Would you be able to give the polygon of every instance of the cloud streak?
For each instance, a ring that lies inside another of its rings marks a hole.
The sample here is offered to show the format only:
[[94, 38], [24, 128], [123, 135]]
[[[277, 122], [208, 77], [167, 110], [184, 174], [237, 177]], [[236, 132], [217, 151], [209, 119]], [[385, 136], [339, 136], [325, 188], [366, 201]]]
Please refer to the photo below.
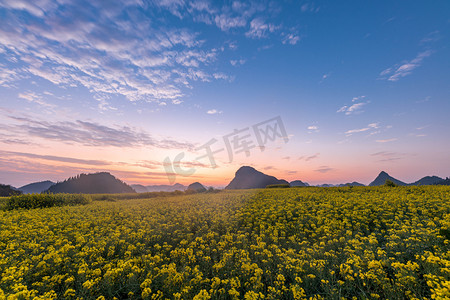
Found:
[[107, 146], [116, 147], [137, 147], [150, 146], [163, 149], [184, 149], [190, 151], [195, 148], [194, 144], [184, 142], [180, 142], [170, 139], [162, 139], [158, 140], [152, 137], [148, 132], [127, 126], [108, 126], [93, 122], [80, 120], [60, 122], [53, 122], [37, 120], [25, 117], [9, 117], [16, 123], [7, 126], [4, 130], [27, 136], [34, 137], [50, 141], [54, 141], [72, 144], [77, 144], [86, 146], [101, 147]]
[[350, 105], [346, 105], [342, 106], [338, 111], [337, 109], [337, 113], [345, 113], [345, 115], [349, 115], [362, 113], [363, 112], [362, 108], [369, 103], [371, 102], [369, 101], [363, 102], [359, 102], [357, 101], [361, 101], [365, 100], [366, 97], [364, 96], [357, 96], [359, 97], [354, 97], [351, 102], [358, 102]]
[[423, 60], [428, 57], [432, 54], [432, 50], [427, 50], [420, 53], [413, 59], [386, 69], [380, 73], [380, 78], [395, 82], [404, 77], [411, 74], [413, 70], [421, 66]]
[[356, 129], [349, 130], [344, 133], [348, 136], [349, 136], [353, 134], [358, 133], [364, 132], [376, 129], [380, 128], [379, 127], [379, 123], [371, 123], [367, 125], [367, 127]]
[[334, 170], [335, 169], [328, 166], [322, 166], [318, 168], [313, 171], [321, 173], [326, 173], [330, 172]]

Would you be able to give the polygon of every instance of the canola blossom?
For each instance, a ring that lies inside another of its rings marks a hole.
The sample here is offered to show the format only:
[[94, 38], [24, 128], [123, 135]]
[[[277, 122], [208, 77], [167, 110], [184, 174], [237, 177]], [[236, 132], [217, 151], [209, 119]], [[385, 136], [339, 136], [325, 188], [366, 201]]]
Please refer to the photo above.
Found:
[[95, 201], [86, 205], [0, 211], [0, 299], [300, 299], [450, 299], [450, 188], [443, 186], [424, 187], [299, 188], [238, 191], [225, 191], [214, 194], [198, 194], [114, 201]]

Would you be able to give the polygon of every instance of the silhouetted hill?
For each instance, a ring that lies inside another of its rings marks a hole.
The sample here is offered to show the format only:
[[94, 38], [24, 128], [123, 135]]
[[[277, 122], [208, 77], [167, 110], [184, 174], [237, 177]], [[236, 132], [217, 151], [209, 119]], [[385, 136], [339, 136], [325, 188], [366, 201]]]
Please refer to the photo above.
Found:
[[248, 166], [243, 166], [235, 172], [235, 177], [231, 181], [224, 189], [245, 189], [260, 188], [264, 188], [269, 185], [278, 184], [290, 184], [285, 180], [280, 180], [275, 177], [267, 175], [261, 172], [260, 172], [253, 168]]
[[206, 191], [206, 189], [202, 184], [198, 182], [195, 182], [191, 184], [187, 187], [188, 192], [189, 191], [202, 192]]
[[443, 180], [444, 179], [436, 176], [427, 176], [415, 182], [410, 184], [411, 185], [432, 185], [437, 184]]
[[447, 177], [444, 181], [444, 179], [434, 184], [439, 185], [450, 185], [450, 178]]
[[289, 183], [291, 187], [304, 187], [309, 186], [309, 184], [305, 182], [303, 182], [300, 180], [296, 180], [292, 181]]
[[46, 180], [48, 181], [37, 182], [28, 184], [21, 187], [18, 189], [21, 191], [25, 194], [41, 193], [47, 190], [53, 185], [55, 184], [54, 182], [50, 181]]
[[398, 185], [403, 186], [407, 185], [407, 184], [390, 176], [389, 174], [383, 171], [376, 177], [376, 178], [374, 181], [369, 184], [369, 186], [380, 186], [385, 184], [386, 180], [389, 180]]
[[135, 193], [135, 191], [128, 185], [122, 181], [116, 178], [109, 173], [105, 172], [99, 172], [101, 173], [87, 174], [81, 174], [74, 177], [68, 179], [62, 182], [59, 182], [49, 188], [46, 192], [55, 193], [78, 193], [93, 194], [97, 193], [101, 194], [118, 193]]
[[333, 187], [336, 185], [330, 184], [320, 184], [322, 185], [317, 185], [317, 187]]
[[0, 197], [6, 197], [14, 195], [18, 195], [22, 194], [22, 192], [9, 185], [6, 185], [0, 184]]
[[337, 185], [340, 187], [351, 186], [365, 186], [365, 185], [358, 182], [353, 182], [349, 183], [341, 184]]

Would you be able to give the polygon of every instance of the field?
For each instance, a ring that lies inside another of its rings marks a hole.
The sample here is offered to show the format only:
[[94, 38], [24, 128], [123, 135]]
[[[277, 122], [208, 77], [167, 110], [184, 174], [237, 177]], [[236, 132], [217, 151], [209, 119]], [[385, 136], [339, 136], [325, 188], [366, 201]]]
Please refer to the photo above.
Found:
[[277, 299], [450, 299], [450, 187], [436, 187], [308, 188], [270, 189], [156, 197], [145, 199], [122, 199], [111, 197], [93, 197], [94, 201], [85, 205], [9, 210], [0, 211], [0, 299]]

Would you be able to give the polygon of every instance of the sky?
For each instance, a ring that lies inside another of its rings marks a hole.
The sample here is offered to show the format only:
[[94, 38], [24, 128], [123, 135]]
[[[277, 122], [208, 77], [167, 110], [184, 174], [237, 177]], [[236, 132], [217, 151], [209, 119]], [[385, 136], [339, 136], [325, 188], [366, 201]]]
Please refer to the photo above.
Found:
[[205, 185], [226, 186], [240, 166], [249, 165], [265, 173], [288, 180], [302, 180], [311, 184], [357, 182], [368, 184], [383, 170], [404, 182], [413, 182], [427, 175], [450, 176], [450, 1], [226, 1], [142, 0], [103, 1], [63, 0], [0, 0], [0, 182], [18, 187], [32, 182], [48, 180], [60, 181], [77, 174], [107, 171], [130, 184], [188, 184], [198, 180]]

